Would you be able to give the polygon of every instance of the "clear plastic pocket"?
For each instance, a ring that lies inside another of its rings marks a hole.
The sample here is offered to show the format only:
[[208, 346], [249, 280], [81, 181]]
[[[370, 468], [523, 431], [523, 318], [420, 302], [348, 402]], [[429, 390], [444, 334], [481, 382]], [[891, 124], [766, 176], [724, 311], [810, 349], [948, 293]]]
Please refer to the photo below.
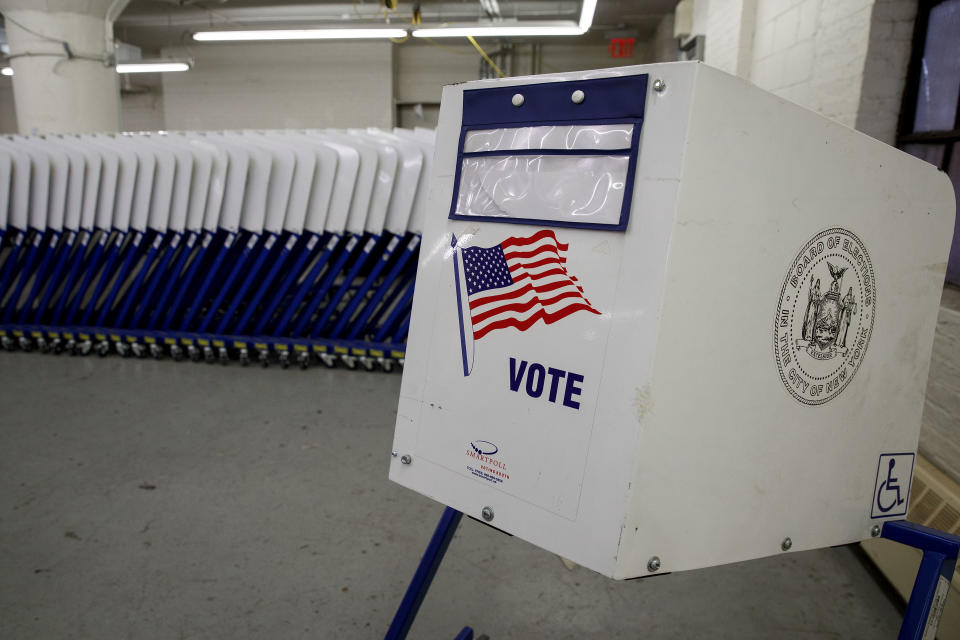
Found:
[[616, 227], [620, 226], [630, 159], [629, 155], [589, 155], [525, 154], [464, 156], [461, 163], [459, 186], [452, 214], [461, 217], [482, 217], [503, 218], [507, 221], [549, 221], [573, 225], [587, 224]]
[[631, 146], [634, 124], [557, 125], [551, 125], [509, 128], [501, 128], [469, 131], [464, 135], [463, 153], [523, 150], [592, 150], [601, 151], [628, 150]]

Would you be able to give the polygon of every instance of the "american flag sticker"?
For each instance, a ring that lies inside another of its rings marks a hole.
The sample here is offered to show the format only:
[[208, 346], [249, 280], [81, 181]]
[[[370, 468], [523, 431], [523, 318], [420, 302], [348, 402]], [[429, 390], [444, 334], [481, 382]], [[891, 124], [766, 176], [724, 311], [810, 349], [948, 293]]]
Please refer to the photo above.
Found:
[[510, 237], [495, 246], [458, 248], [455, 235], [450, 245], [454, 248], [454, 271], [458, 301], [464, 376], [470, 375], [472, 368], [473, 343], [494, 331], [511, 328], [523, 332], [540, 322], [550, 325], [580, 310], [599, 315], [600, 311], [592, 306], [578, 280], [567, 271], [565, 254], [569, 245], [560, 243], [552, 230], [542, 230], [527, 237]]

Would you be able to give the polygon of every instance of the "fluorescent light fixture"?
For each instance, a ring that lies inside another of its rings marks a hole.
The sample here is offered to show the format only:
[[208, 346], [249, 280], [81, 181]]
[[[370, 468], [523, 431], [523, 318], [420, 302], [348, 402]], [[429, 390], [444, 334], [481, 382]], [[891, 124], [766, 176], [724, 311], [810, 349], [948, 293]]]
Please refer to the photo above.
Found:
[[467, 25], [448, 27], [440, 27], [417, 29], [412, 32], [413, 36], [418, 38], [429, 37], [504, 37], [580, 35], [584, 32], [576, 25], [570, 22], [569, 26], [564, 24], [554, 25], [513, 25], [507, 26]]
[[190, 64], [180, 61], [168, 61], [164, 62], [117, 63], [116, 67], [116, 72], [121, 74], [138, 73], [179, 72], [186, 71], [190, 69]]
[[404, 38], [407, 34], [406, 29], [388, 28], [319, 28], [315, 29], [303, 29], [239, 31], [213, 31], [197, 32], [193, 34], [193, 40], [205, 42], [248, 41], [293, 40], [357, 39], [386, 38]]
[[579, 20], [576, 24], [569, 21], [556, 21], [552, 23], [536, 22], [525, 23], [519, 22], [506, 23], [502, 22], [495, 23], [465, 24], [451, 26], [415, 29], [411, 34], [415, 37], [514, 37], [561, 36], [582, 35], [591, 29], [596, 8], [597, 0], [583, 0]]
[[[180, 61], [167, 61], [165, 62], [121, 63], [116, 65], [116, 72], [121, 74], [138, 73], [175, 72], [190, 70], [191, 66], [189, 63]], [[12, 76], [15, 74], [11, 66], [0, 68], [0, 73], [4, 76]]]
[[578, 24], [582, 33], [586, 33], [591, 28], [593, 21], [597, 3], [597, 0], [583, 0], [581, 11], [581, 13]]

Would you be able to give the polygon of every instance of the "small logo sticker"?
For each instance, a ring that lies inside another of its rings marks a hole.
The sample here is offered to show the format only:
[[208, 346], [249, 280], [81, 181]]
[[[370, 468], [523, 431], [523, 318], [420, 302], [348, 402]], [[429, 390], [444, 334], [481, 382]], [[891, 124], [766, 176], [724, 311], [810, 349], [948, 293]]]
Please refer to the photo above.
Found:
[[465, 456], [469, 458], [466, 468], [471, 475], [494, 484], [500, 484], [510, 479], [505, 460], [498, 456], [500, 449], [496, 444], [486, 440], [475, 440], [469, 443]]
[[881, 455], [879, 459], [874, 490], [871, 518], [875, 519], [894, 516], [905, 516], [907, 511], [913, 471], [914, 453], [892, 453]]
[[476, 440], [470, 443], [471, 448], [478, 454], [486, 456], [494, 456], [499, 450], [497, 446], [491, 442], [484, 440]]
[[784, 281], [774, 322], [774, 351], [779, 374], [787, 390], [800, 402], [811, 405], [823, 404], [837, 396], [851, 381], [864, 357], [872, 332], [875, 317], [876, 293], [874, 273], [870, 257], [860, 239], [850, 231], [837, 227], [820, 232], [805, 245], [792, 264]]

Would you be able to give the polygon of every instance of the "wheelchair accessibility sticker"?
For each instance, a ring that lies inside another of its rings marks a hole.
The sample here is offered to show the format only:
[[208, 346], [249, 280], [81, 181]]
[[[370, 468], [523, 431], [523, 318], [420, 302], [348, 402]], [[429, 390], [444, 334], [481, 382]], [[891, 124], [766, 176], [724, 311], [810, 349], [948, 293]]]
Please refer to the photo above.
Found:
[[896, 516], [905, 516], [907, 512], [914, 462], [914, 453], [896, 453], [894, 454], [882, 454], [879, 459], [875, 484], [873, 503], [871, 513], [872, 519]]

